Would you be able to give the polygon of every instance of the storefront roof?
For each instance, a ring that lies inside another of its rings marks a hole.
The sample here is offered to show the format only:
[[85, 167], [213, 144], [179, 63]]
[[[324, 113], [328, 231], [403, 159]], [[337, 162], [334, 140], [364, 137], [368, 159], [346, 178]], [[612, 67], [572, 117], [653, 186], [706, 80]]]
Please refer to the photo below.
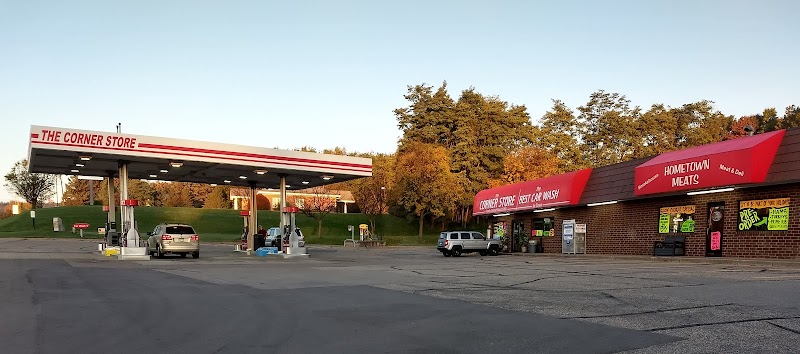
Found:
[[286, 176], [286, 183], [295, 188], [306, 188], [334, 183], [372, 175], [372, 159], [365, 158], [238, 145], [108, 132], [78, 130], [55, 127], [32, 126], [30, 131], [29, 168], [30, 172], [104, 177], [117, 175], [120, 161], [127, 163], [129, 178], [202, 183], [237, 186], [249, 186], [253, 184], [260, 188], [280, 188], [280, 176]]
[[482, 215], [565, 206], [578, 204], [582, 194], [593, 169], [586, 169], [577, 171], [525, 182], [483, 190], [476, 194], [473, 206], [473, 215]]
[[675, 151], [662, 154], [637, 167], [634, 176], [634, 194], [638, 196], [652, 194], [747, 184], [764, 182], [786, 130], [772, 132]]

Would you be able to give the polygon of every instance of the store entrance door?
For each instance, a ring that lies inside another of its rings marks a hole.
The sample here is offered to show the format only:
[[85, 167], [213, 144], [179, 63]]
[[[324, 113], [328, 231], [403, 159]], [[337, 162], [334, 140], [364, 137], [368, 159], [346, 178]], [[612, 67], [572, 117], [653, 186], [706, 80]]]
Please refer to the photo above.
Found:
[[724, 219], [725, 207], [724, 202], [713, 202], [708, 204], [708, 221], [706, 231], [706, 238], [705, 255], [708, 257], [722, 257], [722, 247], [724, 224]]
[[509, 241], [510, 243], [510, 249], [514, 252], [520, 252], [522, 245], [520, 242], [521, 239], [526, 236], [524, 228], [524, 223], [521, 221], [512, 221], [512, 236]]

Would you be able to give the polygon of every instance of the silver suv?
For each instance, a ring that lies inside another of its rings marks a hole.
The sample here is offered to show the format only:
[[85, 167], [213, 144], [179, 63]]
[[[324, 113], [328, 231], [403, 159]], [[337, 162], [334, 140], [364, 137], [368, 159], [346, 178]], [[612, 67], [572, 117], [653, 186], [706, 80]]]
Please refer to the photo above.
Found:
[[487, 240], [481, 233], [472, 231], [447, 231], [440, 234], [437, 246], [437, 250], [441, 252], [446, 257], [454, 256], [457, 257], [464, 253], [478, 252], [482, 256], [490, 255], [495, 256], [499, 254], [501, 246], [499, 240]]
[[183, 224], [158, 224], [152, 232], [148, 232], [147, 248], [148, 254], [161, 258], [167, 253], [178, 254], [182, 257], [191, 254], [194, 259], [199, 258], [199, 236], [191, 226]]

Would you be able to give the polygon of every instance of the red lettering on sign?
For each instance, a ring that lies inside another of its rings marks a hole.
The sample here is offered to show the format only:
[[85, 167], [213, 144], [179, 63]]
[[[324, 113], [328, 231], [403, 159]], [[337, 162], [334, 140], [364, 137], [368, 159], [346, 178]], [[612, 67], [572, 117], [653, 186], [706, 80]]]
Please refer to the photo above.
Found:
[[711, 233], [711, 242], [710, 249], [713, 250], [720, 250], [721, 246], [721, 232], [716, 231]]

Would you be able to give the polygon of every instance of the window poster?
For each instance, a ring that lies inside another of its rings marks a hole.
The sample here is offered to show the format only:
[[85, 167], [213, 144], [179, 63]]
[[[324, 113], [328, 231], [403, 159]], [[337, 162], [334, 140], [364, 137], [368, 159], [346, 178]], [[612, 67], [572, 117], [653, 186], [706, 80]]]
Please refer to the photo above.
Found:
[[695, 205], [687, 205], [683, 206], [665, 207], [660, 209], [658, 233], [693, 233], [695, 230]]
[[532, 222], [533, 228], [531, 232], [532, 236], [537, 237], [550, 237], [554, 236], [555, 219], [551, 218], [534, 218]]
[[505, 234], [505, 222], [497, 222], [493, 224], [493, 238], [496, 239], [500, 239], [504, 238]]
[[738, 229], [741, 231], [787, 231], [789, 222], [789, 210], [790, 198], [777, 198], [775, 199], [739, 201], [739, 220]]

